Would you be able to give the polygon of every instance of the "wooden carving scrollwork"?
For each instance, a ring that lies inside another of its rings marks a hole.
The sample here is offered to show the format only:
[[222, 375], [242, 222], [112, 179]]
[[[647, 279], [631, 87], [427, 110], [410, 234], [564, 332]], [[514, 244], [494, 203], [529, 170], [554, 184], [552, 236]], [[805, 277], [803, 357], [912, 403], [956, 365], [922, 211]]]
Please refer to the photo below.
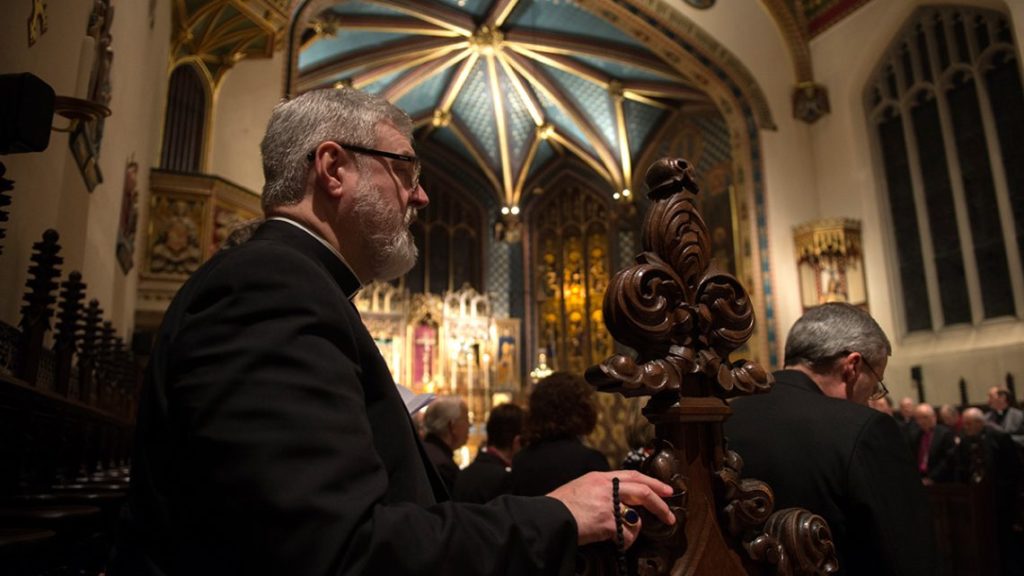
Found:
[[702, 372], [717, 386], [722, 397], [770, 390], [772, 378], [769, 373], [753, 362], [728, 363], [728, 355], [749, 339], [755, 325], [753, 307], [742, 285], [732, 276], [720, 270], [710, 258], [710, 242], [707, 228], [697, 209], [696, 196], [699, 191], [692, 169], [686, 161], [664, 159], [652, 165], [646, 177], [653, 203], [645, 219], [642, 230], [643, 252], [637, 256], [637, 264], [617, 273], [611, 282], [604, 303], [604, 317], [609, 331], [616, 340], [638, 351], [637, 360], [625, 355], [614, 355], [588, 374], [588, 380], [600, 389], [622, 386], [620, 392], [627, 396], [652, 395], [671, 390], [690, 396], [704, 395], [707, 391], [681, 390], [685, 375]]
[[[754, 307], [744, 287], [711, 259], [709, 232], [697, 208], [698, 187], [692, 167], [684, 159], [662, 159], [650, 167], [646, 176], [651, 203], [642, 228], [643, 252], [636, 257], [636, 264], [614, 275], [604, 298], [604, 319], [615, 340], [636, 350], [636, 357], [620, 353], [589, 369], [585, 377], [599, 391], [650, 397], [643, 414], [656, 426], [656, 452], [643, 463], [640, 470], [676, 488], [667, 500], [678, 522], [670, 528], [644, 513], [641, 534], [630, 555], [631, 569], [642, 575], [772, 573], [782, 575], [835, 573], [837, 564], [829, 528], [822, 518], [802, 509], [774, 510], [774, 496], [767, 483], [741, 477], [742, 458], [726, 447], [721, 425], [731, 412], [725, 398], [770, 391], [774, 377], [754, 361], [730, 361], [729, 355], [743, 345], [755, 330]], [[609, 572], [591, 563], [590, 573]]]

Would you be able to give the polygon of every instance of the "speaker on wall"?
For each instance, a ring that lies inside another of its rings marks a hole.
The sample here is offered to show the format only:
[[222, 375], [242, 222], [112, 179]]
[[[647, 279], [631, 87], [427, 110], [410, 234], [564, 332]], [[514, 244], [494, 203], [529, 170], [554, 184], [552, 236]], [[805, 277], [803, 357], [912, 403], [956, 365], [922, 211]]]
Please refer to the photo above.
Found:
[[55, 92], [45, 81], [29, 73], [0, 75], [0, 154], [8, 154], [32, 152], [40, 152], [46, 149], [49, 142], [54, 111]]

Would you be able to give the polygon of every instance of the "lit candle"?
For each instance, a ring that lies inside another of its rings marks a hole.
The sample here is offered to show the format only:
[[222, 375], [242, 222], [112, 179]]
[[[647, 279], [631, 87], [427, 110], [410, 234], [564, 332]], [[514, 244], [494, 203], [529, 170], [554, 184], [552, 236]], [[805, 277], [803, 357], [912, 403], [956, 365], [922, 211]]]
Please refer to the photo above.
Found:
[[93, 66], [96, 55], [96, 40], [91, 36], [88, 35], [83, 38], [80, 50], [75, 89], [74, 96], [80, 99], [90, 99], [89, 90]]

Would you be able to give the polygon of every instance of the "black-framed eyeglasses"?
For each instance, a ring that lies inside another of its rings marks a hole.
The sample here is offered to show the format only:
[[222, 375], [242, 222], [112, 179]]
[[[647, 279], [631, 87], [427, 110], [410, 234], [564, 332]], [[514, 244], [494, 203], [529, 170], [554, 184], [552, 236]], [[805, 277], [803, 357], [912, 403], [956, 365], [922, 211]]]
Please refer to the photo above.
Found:
[[872, 394], [869, 399], [873, 401], [876, 401], [888, 395], [888, 391], [882, 379], [867, 361], [862, 356], [861, 358], [863, 363], [868, 369], [872, 375], [876, 378], [877, 384]]
[[[421, 161], [417, 156], [406, 155], [342, 143], [337, 141], [330, 140], [342, 148], [353, 152], [367, 155], [381, 157], [406, 162], [411, 164], [411, 169], [406, 171], [396, 171], [400, 178], [407, 181], [403, 181], [410, 191], [415, 190], [419, 185], [419, 180], [421, 172]], [[312, 162], [315, 157], [315, 149], [307, 154], [307, 161]]]

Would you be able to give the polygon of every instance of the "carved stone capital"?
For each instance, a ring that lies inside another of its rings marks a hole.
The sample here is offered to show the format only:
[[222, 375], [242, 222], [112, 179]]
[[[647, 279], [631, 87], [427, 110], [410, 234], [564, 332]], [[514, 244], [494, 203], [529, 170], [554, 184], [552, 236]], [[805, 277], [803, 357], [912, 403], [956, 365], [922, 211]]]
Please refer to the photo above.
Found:
[[794, 89], [792, 98], [793, 102], [793, 113], [794, 117], [807, 123], [812, 124], [822, 117], [830, 112], [830, 107], [827, 88], [823, 85], [812, 82], [801, 82]]

